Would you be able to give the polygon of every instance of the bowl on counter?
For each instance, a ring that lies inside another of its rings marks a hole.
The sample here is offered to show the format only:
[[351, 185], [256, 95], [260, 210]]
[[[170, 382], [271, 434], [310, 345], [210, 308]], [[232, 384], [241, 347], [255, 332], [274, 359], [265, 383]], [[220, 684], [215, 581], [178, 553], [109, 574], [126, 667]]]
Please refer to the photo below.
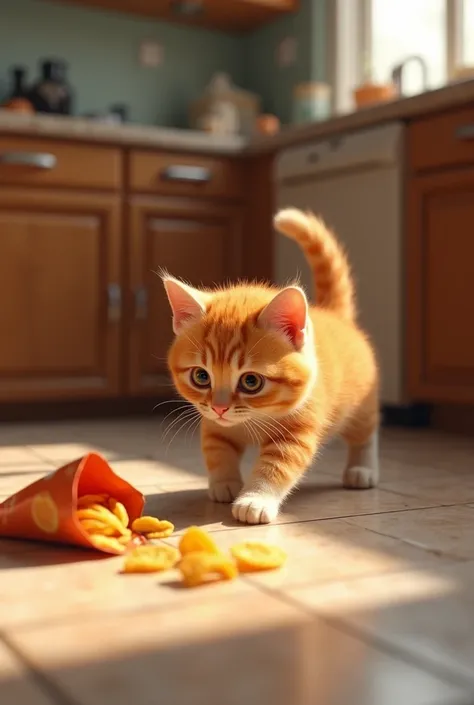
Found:
[[354, 90], [353, 94], [356, 107], [359, 108], [363, 108], [373, 106], [381, 103], [390, 101], [395, 99], [399, 96], [397, 88], [393, 83], [380, 84], [369, 82], [367, 82], [362, 84]]

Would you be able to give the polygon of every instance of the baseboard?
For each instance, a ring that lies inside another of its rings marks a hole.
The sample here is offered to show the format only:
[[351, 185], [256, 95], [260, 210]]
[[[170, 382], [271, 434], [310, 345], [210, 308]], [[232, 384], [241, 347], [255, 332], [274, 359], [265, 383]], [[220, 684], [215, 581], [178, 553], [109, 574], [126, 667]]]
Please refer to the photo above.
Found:
[[151, 417], [155, 406], [161, 398], [144, 397], [146, 398], [126, 398], [99, 400], [87, 400], [51, 402], [10, 403], [0, 405], [0, 422], [33, 422], [86, 419], [96, 419], [136, 417], [140, 416]]
[[[140, 416], [151, 417], [153, 408], [159, 400], [151, 398], [89, 400], [70, 402], [44, 403], [20, 403], [0, 405], [0, 422], [54, 421], [68, 419], [114, 418]], [[401, 406], [382, 405], [382, 425], [419, 428], [431, 426], [440, 430], [467, 435], [474, 435], [474, 406], [467, 406], [414, 404]]]
[[474, 405], [437, 405], [433, 408], [432, 419], [432, 427], [444, 431], [474, 437]]
[[431, 426], [431, 417], [432, 409], [430, 405], [424, 404], [412, 404], [403, 406], [385, 405], [382, 406], [382, 426], [393, 426], [410, 427], [425, 428]]

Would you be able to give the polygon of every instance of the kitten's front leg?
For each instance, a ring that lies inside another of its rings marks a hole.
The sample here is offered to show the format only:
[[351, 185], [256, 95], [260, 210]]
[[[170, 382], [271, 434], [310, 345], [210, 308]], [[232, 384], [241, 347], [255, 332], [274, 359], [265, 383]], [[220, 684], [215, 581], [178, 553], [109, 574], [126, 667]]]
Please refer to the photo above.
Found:
[[281, 503], [296, 484], [310, 464], [317, 447], [317, 440], [314, 434], [310, 437], [304, 434], [298, 435], [292, 433], [283, 440], [278, 438], [277, 444], [270, 440], [262, 444], [259, 457], [249, 480], [234, 503], [232, 511], [235, 519], [248, 524], [262, 524], [269, 523], [277, 517]]
[[204, 419], [201, 428], [201, 440], [202, 450], [209, 475], [209, 486], [208, 493], [211, 500], [218, 502], [231, 503], [238, 495], [242, 488], [242, 481], [240, 473], [240, 462], [245, 446], [239, 437]]

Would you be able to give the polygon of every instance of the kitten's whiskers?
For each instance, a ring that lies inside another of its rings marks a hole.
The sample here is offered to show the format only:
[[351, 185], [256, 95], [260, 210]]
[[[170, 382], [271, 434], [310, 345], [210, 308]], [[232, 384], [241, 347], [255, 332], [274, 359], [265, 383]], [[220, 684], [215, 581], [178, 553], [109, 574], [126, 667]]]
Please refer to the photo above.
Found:
[[191, 409], [187, 409], [183, 410], [182, 414], [173, 420], [168, 426], [163, 434], [162, 439], [163, 443], [164, 441], [174, 426], [180, 422], [185, 420], [197, 413], [193, 406]]

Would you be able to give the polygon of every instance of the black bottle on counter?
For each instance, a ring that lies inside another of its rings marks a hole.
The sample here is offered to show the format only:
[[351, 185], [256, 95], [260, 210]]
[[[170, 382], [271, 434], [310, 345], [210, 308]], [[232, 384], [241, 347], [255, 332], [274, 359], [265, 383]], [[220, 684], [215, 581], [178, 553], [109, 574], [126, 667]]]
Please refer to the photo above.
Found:
[[11, 70], [11, 87], [8, 93], [8, 100], [20, 98], [28, 98], [28, 90], [26, 83], [27, 70], [23, 67], [19, 66], [14, 66]]
[[29, 98], [34, 107], [38, 112], [68, 115], [72, 113], [72, 90], [67, 81], [67, 63], [61, 60], [45, 60], [41, 62], [41, 77], [32, 88], [29, 94]]

